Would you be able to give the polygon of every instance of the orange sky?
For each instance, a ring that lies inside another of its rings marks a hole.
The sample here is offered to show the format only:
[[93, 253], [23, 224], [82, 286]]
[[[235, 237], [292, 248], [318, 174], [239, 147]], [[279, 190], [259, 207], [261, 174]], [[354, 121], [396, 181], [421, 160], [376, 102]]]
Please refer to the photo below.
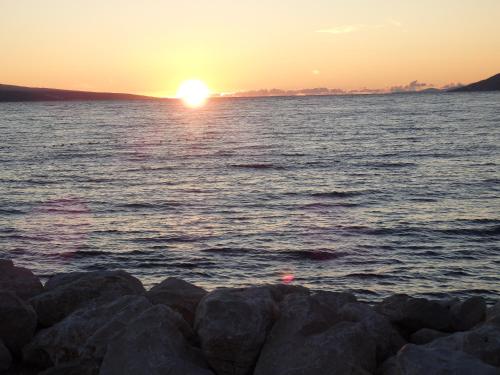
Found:
[[293, 89], [324, 87], [345, 89], [386, 88], [416, 80], [440, 86], [453, 82], [473, 82], [500, 72], [500, 0], [251, 0], [192, 0], [188, 2], [162, 0], [0, 0], [0, 83], [99, 91], [129, 92], [172, 97], [183, 80], [197, 78], [205, 81], [214, 92], [230, 92], [270, 88]]

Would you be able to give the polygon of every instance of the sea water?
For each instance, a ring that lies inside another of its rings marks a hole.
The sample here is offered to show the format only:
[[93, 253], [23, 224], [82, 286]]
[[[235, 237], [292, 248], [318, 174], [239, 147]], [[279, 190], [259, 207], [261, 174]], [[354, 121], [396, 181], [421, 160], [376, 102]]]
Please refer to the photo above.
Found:
[[147, 101], [0, 103], [0, 258], [8, 258], [45, 278], [59, 272], [125, 269], [149, 286], [173, 275], [207, 288], [281, 282], [304, 285], [314, 289], [352, 291], [366, 299], [378, 299], [396, 291], [425, 296], [480, 294], [491, 298], [500, 296], [500, 93], [448, 94], [383, 95], [228, 99], [211, 99], [203, 108], [187, 108], [177, 101]]

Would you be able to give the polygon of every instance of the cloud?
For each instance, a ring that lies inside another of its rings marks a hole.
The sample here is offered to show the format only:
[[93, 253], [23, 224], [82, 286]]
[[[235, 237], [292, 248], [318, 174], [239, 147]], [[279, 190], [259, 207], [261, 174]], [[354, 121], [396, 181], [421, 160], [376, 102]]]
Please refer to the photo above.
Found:
[[432, 86], [431, 84], [423, 83], [419, 82], [415, 80], [406, 85], [402, 86], [394, 86], [389, 89], [389, 91], [393, 93], [404, 92], [414, 92]]
[[393, 19], [390, 19], [386, 22], [391, 25], [395, 27], [402, 27], [402, 23], [398, 21]]
[[345, 34], [355, 32], [367, 27], [366, 25], [358, 24], [356, 25], [348, 25], [331, 28], [327, 29], [317, 30], [316, 32], [320, 33], [341, 34]]
[[297, 96], [314, 95], [318, 96], [325, 95], [338, 95], [347, 93], [343, 90], [339, 89], [333, 89], [320, 87], [318, 88], [303, 89], [293, 90], [271, 89], [264, 89], [248, 91], [244, 91], [232, 93], [228, 93], [219, 95], [219, 96], [232, 97], [253, 97], [286, 96]]
[[448, 90], [457, 88], [462, 87], [465, 85], [461, 83], [450, 83], [441, 87], [442, 90]]
[[331, 28], [316, 30], [316, 32], [321, 33], [326, 33], [338, 35], [339, 34], [346, 34], [355, 32], [363, 30], [376, 29], [384, 28], [385, 27], [390, 26], [399, 28], [402, 27], [402, 23], [398, 21], [393, 19], [389, 19], [386, 23], [380, 24], [369, 25], [363, 24], [355, 24], [339, 26]]

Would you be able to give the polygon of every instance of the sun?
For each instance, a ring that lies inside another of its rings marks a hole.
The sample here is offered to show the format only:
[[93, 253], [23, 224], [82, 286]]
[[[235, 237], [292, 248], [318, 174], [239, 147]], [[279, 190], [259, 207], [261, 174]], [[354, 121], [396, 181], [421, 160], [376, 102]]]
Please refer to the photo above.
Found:
[[185, 104], [190, 107], [197, 107], [202, 106], [210, 95], [210, 91], [207, 85], [200, 80], [191, 79], [193, 80], [187, 80], [182, 83], [179, 88], [176, 95], [177, 98], [182, 99]]

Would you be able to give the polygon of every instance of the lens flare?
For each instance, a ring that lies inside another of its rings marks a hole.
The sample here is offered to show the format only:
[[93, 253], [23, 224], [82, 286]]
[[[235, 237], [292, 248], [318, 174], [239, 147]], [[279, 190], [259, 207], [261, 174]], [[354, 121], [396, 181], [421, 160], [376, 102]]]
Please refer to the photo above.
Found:
[[182, 83], [178, 90], [176, 95], [178, 99], [182, 99], [185, 104], [190, 107], [198, 107], [202, 106], [210, 95], [210, 91], [207, 85], [203, 82], [199, 80], [187, 80]]
[[293, 282], [295, 278], [296, 277], [292, 274], [284, 274], [282, 277], [282, 282], [285, 284], [289, 284]]

